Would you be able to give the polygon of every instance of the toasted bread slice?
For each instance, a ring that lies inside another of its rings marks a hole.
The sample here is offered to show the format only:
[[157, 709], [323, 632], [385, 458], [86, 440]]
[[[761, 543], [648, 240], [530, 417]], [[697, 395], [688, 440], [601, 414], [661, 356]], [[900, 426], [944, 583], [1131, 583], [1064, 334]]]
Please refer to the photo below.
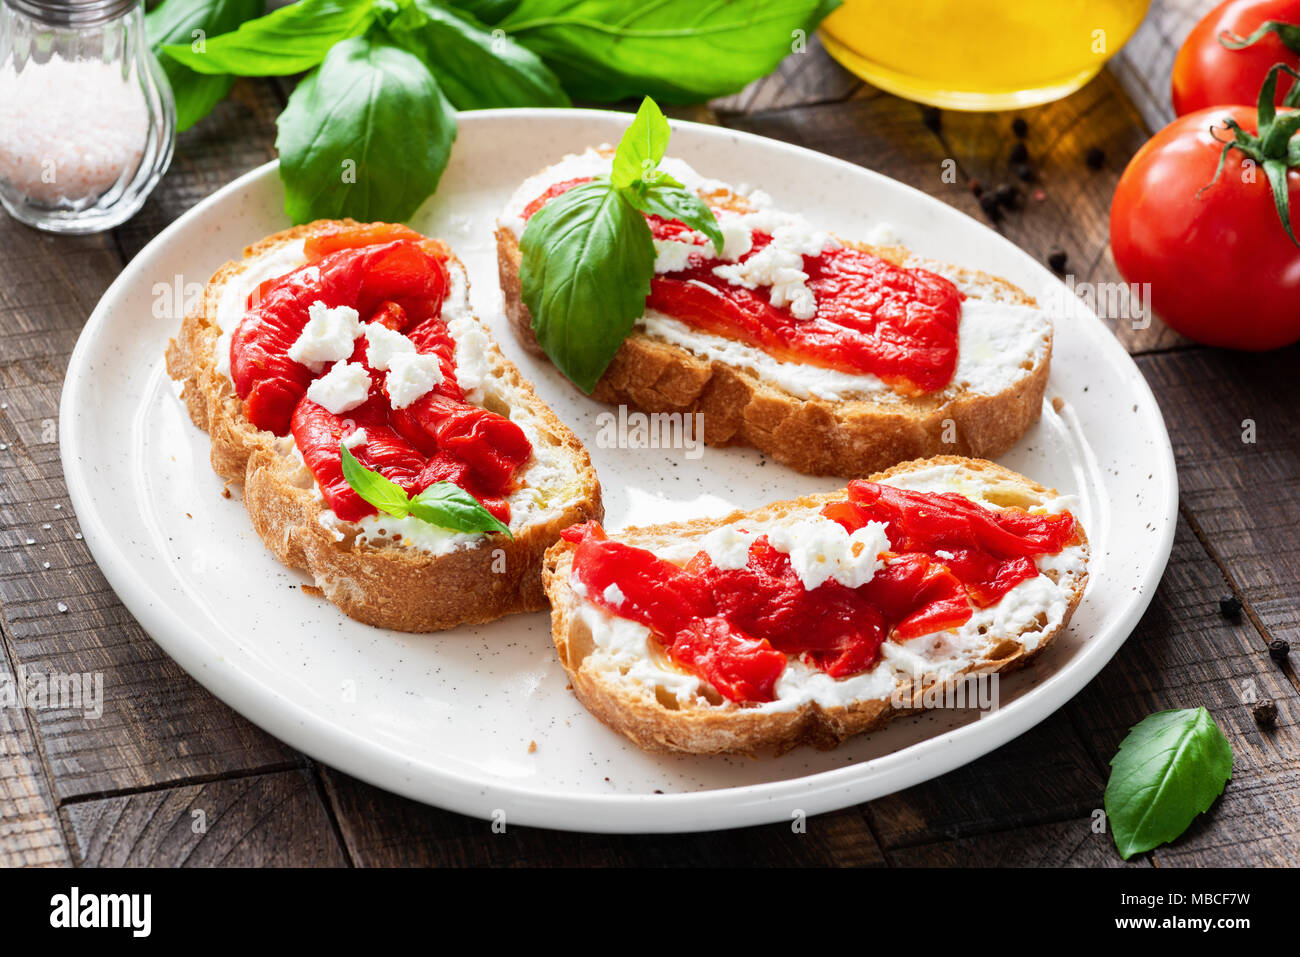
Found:
[[515, 420], [532, 442], [534, 454], [520, 474], [522, 487], [510, 496], [513, 538], [445, 532], [411, 518], [398, 520], [382, 514], [356, 523], [341, 521], [328, 507], [291, 436], [280, 437], [257, 428], [248, 420], [228, 373], [229, 336], [242, 315], [245, 298], [261, 281], [285, 274], [303, 262], [302, 245], [307, 237], [337, 226], [333, 221], [318, 221], [274, 234], [245, 249], [243, 258], [226, 264], [210, 279], [199, 307], [188, 314], [166, 354], [168, 372], [182, 384], [181, 396], [195, 425], [211, 434], [211, 462], [218, 476], [243, 486], [243, 498], [254, 528], [281, 563], [307, 571], [324, 596], [353, 618], [369, 624], [412, 632], [429, 632], [545, 607], [540, 570], [543, 553], [567, 525], [603, 515], [600, 487], [584, 446], [539, 398], [469, 310], [468, 279], [462, 263], [450, 256], [448, 304], [457, 301], [462, 319], [453, 324], [458, 368], [473, 365], [474, 389], [467, 388], [467, 399]]
[[[704, 441], [712, 445], [748, 444], [800, 472], [854, 477], [917, 457], [941, 454], [993, 457], [1009, 449], [1039, 417], [1050, 365], [1052, 324], [1027, 293], [1006, 280], [980, 271], [919, 258], [903, 247], [841, 241], [901, 266], [925, 268], [949, 278], [968, 298], [989, 306], [977, 319], [962, 318], [957, 371], [948, 388], [919, 397], [904, 396], [871, 376], [853, 376], [775, 360], [755, 348], [699, 332], [663, 316], [647, 316], [626, 339], [592, 393], [598, 401], [629, 405], [651, 412], [704, 412]], [[603, 148], [567, 158], [524, 182], [500, 218], [496, 232], [499, 273], [509, 319], [524, 347], [540, 355], [518, 279], [524, 208], [554, 183], [607, 170], [610, 150]], [[767, 207], [767, 198], [758, 193], [741, 194], [717, 181], [705, 180], [683, 163], [665, 160], [662, 167], [706, 199], [713, 207], [743, 214]]]
[[[806, 742], [825, 750], [856, 734], [877, 730], [899, 714], [914, 714], [973, 675], [1011, 672], [1030, 663], [1062, 632], [1081, 599], [1087, 580], [1088, 543], [1082, 528], [1062, 552], [1038, 559], [1039, 577], [1021, 583], [992, 608], [980, 610], [961, 628], [883, 645], [878, 663], [868, 672], [837, 680], [793, 658], [776, 686], [777, 700], [768, 703], [739, 705], [722, 698], [709, 684], [675, 666], [659, 649], [647, 627], [616, 617], [581, 597], [570, 585], [575, 544], [560, 540], [546, 553], [544, 577], [552, 608], [553, 639], [576, 696], [597, 718], [648, 751], [707, 753], [782, 751]], [[1016, 473], [984, 460], [944, 456], [904, 463], [869, 478], [873, 481], [924, 491], [956, 491], [983, 505], [1059, 511], [1069, 500]], [[829, 502], [844, 500], [844, 491], [809, 496], [719, 518], [628, 529], [611, 537], [682, 565], [700, 550], [704, 535], [730, 524], [754, 532], [816, 513]]]

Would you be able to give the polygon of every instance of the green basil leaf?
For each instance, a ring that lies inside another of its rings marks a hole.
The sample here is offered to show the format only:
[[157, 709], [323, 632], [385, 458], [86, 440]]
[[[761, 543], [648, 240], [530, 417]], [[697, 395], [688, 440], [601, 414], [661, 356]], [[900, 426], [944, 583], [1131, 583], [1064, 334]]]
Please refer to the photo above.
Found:
[[198, 73], [161, 51], [162, 45], [189, 44], [190, 49], [206, 43], [208, 39], [235, 30], [244, 22], [262, 15], [265, 9], [265, 0], [167, 0], [145, 16], [146, 32], [170, 84], [176, 107], [178, 132], [188, 129], [209, 113], [227, 94], [234, 81], [230, 75], [211, 75]]
[[610, 179], [615, 188], [622, 189], [637, 183], [653, 181], [658, 164], [664, 156], [671, 133], [667, 119], [653, 99], [647, 96], [643, 100], [632, 122], [622, 136], [614, 154]]
[[575, 187], [548, 202], [530, 218], [522, 236], [520, 277], [522, 298], [531, 312], [533, 330], [542, 349], [568, 378], [589, 394], [639, 317], [644, 313], [655, 257], [651, 232], [644, 219], [604, 177]]
[[1204, 707], [1193, 709], [1161, 711], [1146, 718], [1131, 729], [1111, 762], [1112, 769], [1105, 793], [1105, 807], [1117, 848], [1124, 859], [1180, 837], [1197, 815], [1207, 810], [1222, 791], [1232, 772], [1233, 756], [1231, 746]]
[[711, 208], [694, 192], [678, 185], [669, 186], [658, 183], [639, 189], [627, 189], [624, 194], [629, 203], [642, 212], [657, 215], [672, 220], [678, 220], [690, 227], [703, 233], [709, 238], [718, 254], [722, 253], [724, 238]]
[[646, 94], [668, 102], [696, 102], [737, 91], [754, 79], [768, 73], [839, 4], [839, 0], [734, 0], [706, 3], [695, 0], [658, 0], [652, 3], [632, 4], [622, 0], [523, 0], [499, 25], [519, 42], [544, 58], [573, 97], [607, 102]]
[[233, 32], [209, 39], [202, 50], [196, 51], [188, 45], [169, 45], [162, 47], [168, 55], [199, 73], [251, 76], [290, 75], [310, 69], [323, 61], [330, 49], [340, 41], [363, 33], [374, 15], [371, 0], [298, 0], [263, 17], [245, 23]]
[[491, 32], [468, 15], [459, 16], [429, 0], [415, 0], [386, 26], [394, 40], [421, 58], [453, 105], [463, 110], [521, 106], [567, 106], [570, 102], [555, 76], [537, 55], [516, 43], [500, 31]]
[[363, 499], [381, 511], [399, 518], [404, 517], [411, 512], [410, 503], [406, 492], [398, 485], [377, 472], [368, 469], [359, 462], [347, 446], [340, 443], [343, 476], [354, 491]]
[[287, 213], [295, 224], [319, 218], [355, 218], [362, 221], [405, 221], [435, 189], [449, 158], [455, 135], [455, 114], [430, 73], [415, 55], [374, 35], [346, 39], [333, 47], [319, 68], [299, 84], [279, 118], [277, 140]]
[[508, 16], [519, 4], [519, 0], [452, 0], [446, 6], [468, 14], [480, 23], [498, 23]]
[[481, 22], [489, 25], [497, 23], [515, 9], [519, 4], [520, 0], [451, 0], [449, 6], [469, 14]]
[[498, 532], [513, 537], [507, 525], [491, 514], [480, 502], [467, 492], [450, 482], [439, 482], [431, 485], [410, 500], [410, 514], [433, 525], [464, 532]]

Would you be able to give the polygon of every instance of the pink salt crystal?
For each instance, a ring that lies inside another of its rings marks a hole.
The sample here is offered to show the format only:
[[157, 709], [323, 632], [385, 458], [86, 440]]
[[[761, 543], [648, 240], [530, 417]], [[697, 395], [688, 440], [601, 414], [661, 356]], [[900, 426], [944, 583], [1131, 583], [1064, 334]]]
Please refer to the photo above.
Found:
[[0, 67], [0, 176], [35, 201], [52, 205], [96, 199], [122, 178], [133, 175], [141, 160], [149, 123], [147, 105], [133, 69], [124, 77], [122, 66], [95, 60], [66, 60], [55, 53], [48, 62], [27, 61], [17, 70], [11, 60]]

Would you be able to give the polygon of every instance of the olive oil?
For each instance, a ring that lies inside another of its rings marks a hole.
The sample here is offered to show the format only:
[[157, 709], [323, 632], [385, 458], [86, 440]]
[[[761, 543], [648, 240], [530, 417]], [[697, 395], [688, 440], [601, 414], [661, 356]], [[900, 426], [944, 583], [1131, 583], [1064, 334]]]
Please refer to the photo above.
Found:
[[1145, 13], [1150, 0], [847, 0], [823, 22], [820, 34], [830, 54], [846, 67], [874, 85], [900, 96], [952, 110], [995, 110], [1037, 105], [1069, 94], [1091, 79], [1133, 34]]

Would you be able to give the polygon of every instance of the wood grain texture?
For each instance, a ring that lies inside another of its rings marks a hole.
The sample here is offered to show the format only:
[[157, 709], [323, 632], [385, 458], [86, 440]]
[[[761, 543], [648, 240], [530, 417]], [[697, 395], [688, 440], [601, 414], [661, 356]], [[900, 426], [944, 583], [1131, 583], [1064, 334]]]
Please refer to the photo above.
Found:
[[873, 831], [892, 861], [897, 850], [912, 846], [945, 842], [991, 832], [1000, 833], [1008, 845], [1003, 856], [1006, 863], [1022, 863], [1014, 835], [1041, 825], [1086, 818], [1099, 803], [1106, 779], [1069, 719], [1058, 713], [1037, 727], [981, 759], [931, 781], [871, 802], [863, 807]]
[[110, 867], [346, 867], [347, 860], [329, 821], [312, 771], [296, 770], [74, 803], [64, 808], [76, 836], [79, 864]]
[[[0, 867], [68, 865], [70, 859], [52, 798], [46, 783], [36, 740], [31, 731], [28, 711], [19, 707], [0, 706]], [[16, 690], [15, 675], [4, 655], [0, 652], [0, 685]]]
[[491, 823], [436, 809], [377, 790], [334, 770], [321, 769], [349, 852], [357, 866], [675, 866], [880, 866], [885, 860], [858, 808], [806, 819], [804, 833], [794, 831], [794, 822], [734, 830], [680, 835], [610, 835], [567, 833], [515, 826], [506, 821], [504, 833], [494, 833]]
[[[292, 753], [203, 691], [143, 633], [108, 586], [88, 553], [66, 494], [59, 457], [57, 426], [60, 391], [68, 356], [90, 311], [124, 264], [115, 236], [56, 237], [38, 233], [5, 217], [0, 226], [0, 338], [0, 532], [0, 599], [5, 639], [14, 662], [40, 673], [102, 674], [106, 698], [103, 717], [89, 718], [74, 711], [41, 711], [33, 714], [59, 798], [145, 787], [217, 774], [291, 765]], [[195, 174], [182, 162], [163, 180], [151, 201], [160, 209], [179, 209], [193, 200]], [[230, 120], [223, 136], [237, 142], [243, 119], [237, 102], [221, 107]], [[216, 188], [220, 177], [210, 172], [203, 188]], [[269, 156], [268, 131], [263, 130], [261, 152]]]
[[1148, 132], [1155, 132], [1173, 119], [1170, 86], [1171, 71], [1178, 49], [1196, 22], [1217, 4], [1218, 0], [1153, 0], [1141, 27], [1108, 66], [1127, 92], [1130, 101]]
[[1300, 345], [1260, 355], [1199, 348], [1185, 353], [1144, 357], [1139, 363], [1157, 397], [1171, 435], [1179, 472], [1181, 501], [1195, 527], [1243, 600], [1265, 633], [1259, 638], [1290, 638], [1300, 659], [1300, 434], [1300, 407], [1295, 398], [1295, 371], [1300, 360]]
[[[1235, 754], [1233, 776], [1220, 800], [1177, 841], [1151, 852], [1157, 865], [1300, 865], [1300, 736], [1295, 731], [1300, 718], [1300, 694], [1264, 652], [1258, 631], [1250, 621], [1232, 622], [1221, 617], [1217, 600], [1227, 589], [1221, 571], [1202, 546], [1185, 519], [1180, 519], [1173, 555], [1152, 606], [1110, 665], [1063, 709], [1092, 751], [1098, 768], [1106, 765], [1131, 727], [1153, 711], [1206, 706], [1230, 742]], [[1263, 698], [1276, 700], [1279, 712], [1276, 730], [1264, 732], [1257, 728], [1250, 711], [1254, 701]]]
[[956, 838], [888, 852], [889, 863], [896, 867], [1069, 867], [1110, 868], [1123, 867], [1150, 868], [1152, 863], [1145, 857], [1135, 857], [1126, 862], [1116, 853], [1110, 834], [1093, 830], [1094, 819], [1089, 816], [1063, 821], [1019, 827], [1014, 830]]

